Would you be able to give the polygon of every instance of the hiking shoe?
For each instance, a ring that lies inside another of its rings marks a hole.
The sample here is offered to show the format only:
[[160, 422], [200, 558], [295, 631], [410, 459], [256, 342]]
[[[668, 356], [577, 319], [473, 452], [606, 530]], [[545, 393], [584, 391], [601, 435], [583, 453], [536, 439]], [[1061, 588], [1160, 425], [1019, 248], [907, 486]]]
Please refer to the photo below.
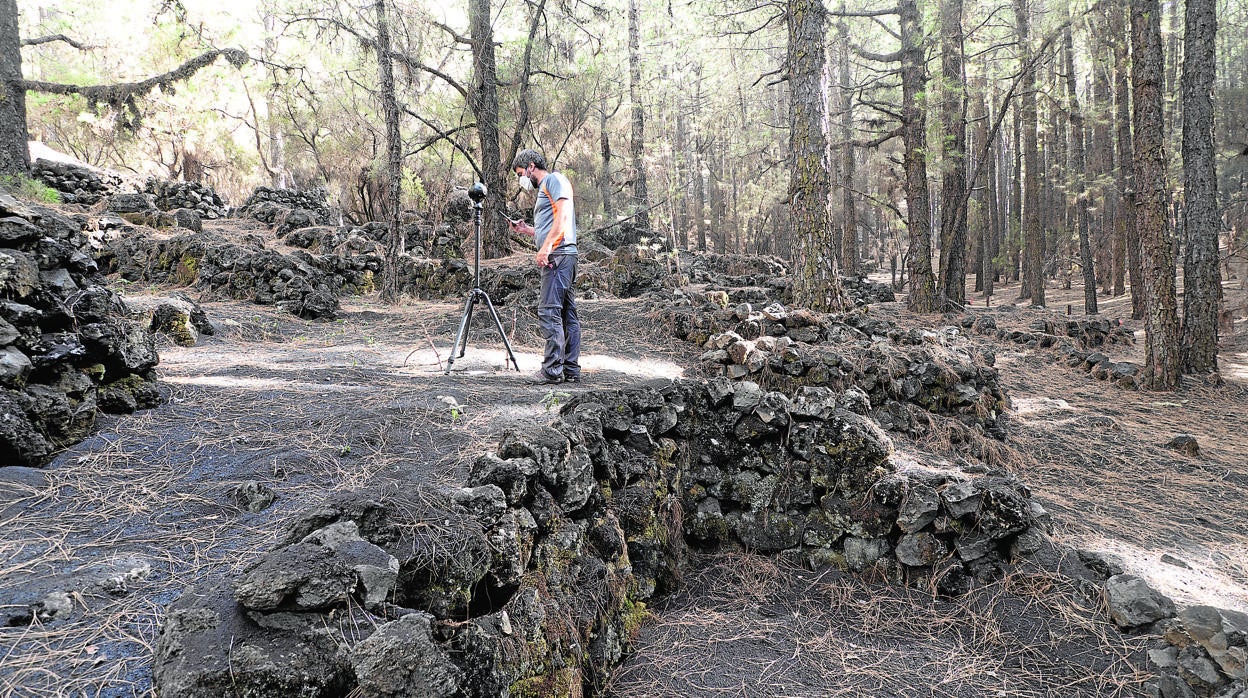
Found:
[[581, 382], [581, 378], [580, 374], [570, 375], [565, 373], [563, 376], [563, 381], [570, 383], [577, 383]]
[[526, 378], [526, 382], [533, 385], [558, 384], [564, 382], [564, 377], [561, 375], [557, 377], [553, 377], [546, 374], [543, 370], [539, 370]]

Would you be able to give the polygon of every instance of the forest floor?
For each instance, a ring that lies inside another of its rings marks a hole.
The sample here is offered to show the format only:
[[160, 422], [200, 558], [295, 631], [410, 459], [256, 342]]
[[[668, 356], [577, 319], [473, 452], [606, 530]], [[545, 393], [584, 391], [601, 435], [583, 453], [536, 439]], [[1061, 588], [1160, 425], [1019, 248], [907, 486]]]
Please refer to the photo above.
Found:
[[[583, 300], [585, 382], [575, 386], [529, 386], [521, 379], [540, 363], [541, 341], [529, 310], [501, 307], [522, 371], [504, 371], [502, 342], [481, 321], [450, 376], [442, 372], [463, 305], [425, 302], [388, 307], [369, 299], [346, 299], [338, 321], [305, 322], [275, 309], [235, 301], [203, 304], [220, 331], [191, 348], [162, 345], [160, 371], [168, 403], [135, 416], [102, 418], [98, 433], [60, 455], [37, 477], [0, 489], [0, 608], [30, 594], [112, 574], [123, 582], [110, 593], [84, 582], [72, 593], [73, 613], [63, 620], [0, 628], [0, 697], [149, 695], [151, 654], [165, 606], [189, 585], [236, 572], [274, 543], [285, 519], [339, 489], [462, 482], [475, 455], [494, 448], [504, 430], [545, 423], [572, 392], [630, 386], [693, 374], [700, 349], [671, 338], [638, 300]], [[1134, 695], [1151, 674], [1144, 653], [1148, 637], [1119, 635], [1085, 585], [1062, 574], [1060, 556], [1025, 561], [1001, 582], [954, 600], [832, 572], [803, 570], [772, 558], [734, 553], [709, 556], [692, 567], [685, 591], [657, 605], [630, 658], [613, 676], [607, 693], [620, 696], [1007, 696]], [[1006, 462], [1055, 518], [1057, 543], [1111, 554], [1176, 600], [1248, 610], [1248, 416], [1243, 408], [1248, 378], [1248, 335], [1235, 335], [1222, 348], [1224, 386], [1193, 383], [1173, 395], [1125, 391], [1065, 365], [1056, 354], [972, 335], [972, 342], [993, 345], [1013, 406]], [[254, 515], [238, 507], [230, 492], [247, 480], [265, 483], [278, 494], [274, 506]], [[871, 308], [905, 325], [948, 325], [948, 318], [912, 316], [895, 303]], [[915, 444], [898, 439], [899, 448], [924, 458], [954, 458], [937, 439]], [[1178, 432], [1196, 436], [1202, 454], [1191, 458], [1162, 446]], [[1046, 311], [1020, 308], [997, 315], [1000, 325], [1023, 328]], [[1079, 287], [1053, 293], [1052, 308], [1081, 302]], [[1115, 360], [1140, 360], [1140, 346], [1110, 350]], [[164, 295], [168, 290], [130, 288], [123, 293]]]

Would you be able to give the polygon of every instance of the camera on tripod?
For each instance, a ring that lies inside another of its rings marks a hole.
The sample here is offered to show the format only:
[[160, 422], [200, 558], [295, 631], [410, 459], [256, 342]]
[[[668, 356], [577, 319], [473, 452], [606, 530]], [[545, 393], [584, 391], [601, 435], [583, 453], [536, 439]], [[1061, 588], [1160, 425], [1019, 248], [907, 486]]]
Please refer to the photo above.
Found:
[[466, 355], [467, 335], [475, 305], [480, 301], [484, 301], [504, 344], [506, 351], [504, 362], [504, 369], [509, 359], [512, 366], [519, 372], [519, 366], [498, 314], [488, 294], [480, 288], [480, 260], [482, 249], [482, 213], [483, 203], [488, 193], [485, 184], [476, 181], [468, 190], [468, 196], [473, 203], [474, 213], [475, 246], [474, 265], [474, 285], [468, 294], [456, 339], [449, 356], [444, 374], [449, 374], [455, 358], [456, 349], [459, 349], [459, 359]]

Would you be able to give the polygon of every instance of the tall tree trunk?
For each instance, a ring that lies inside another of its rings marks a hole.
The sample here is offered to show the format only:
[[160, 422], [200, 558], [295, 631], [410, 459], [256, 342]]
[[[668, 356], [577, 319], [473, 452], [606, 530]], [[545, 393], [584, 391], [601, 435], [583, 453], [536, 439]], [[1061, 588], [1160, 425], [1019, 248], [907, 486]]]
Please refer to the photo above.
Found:
[[[982, 271], [983, 277], [982, 292], [986, 300], [994, 295], [997, 275], [996, 257], [1000, 249], [1000, 243], [1003, 236], [1003, 218], [999, 197], [999, 173], [998, 160], [1000, 156], [1000, 148], [994, 147], [986, 152], [986, 182], [985, 187], [987, 207], [986, 214], [986, 225], [984, 229]], [[985, 102], [983, 111], [986, 123], [989, 111]], [[1000, 134], [996, 137], [1000, 143]]]
[[[286, 163], [285, 146], [285, 132], [275, 115], [277, 104], [278, 81], [275, 74], [272, 84], [265, 94], [268, 146], [269, 151], [267, 168], [269, 172], [271, 185], [275, 188], [284, 189], [292, 185]], [[263, 16], [264, 36], [263, 57], [266, 62], [271, 62], [277, 51], [277, 16], [270, 11], [266, 11]]]
[[676, 240], [680, 249], [688, 250], [690, 243], [689, 232], [690, 224], [689, 215], [690, 176], [689, 139], [687, 131], [688, 116], [685, 111], [683, 97], [684, 91], [682, 88], [676, 98], [676, 108], [673, 150], [672, 154], [675, 178], [673, 210], [673, 225], [676, 231]]
[[789, 198], [795, 269], [793, 291], [795, 303], [817, 311], [835, 311], [844, 308], [844, 297], [836, 264], [837, 234], [833, 228], [830, 212], [830, 169], [827, 133], [828, 73], [826, 51], [827, 12], [820, 0], [788, 0], [786, 11], [790, 100], [790, 171]]
[[1021, 103], [1018, 99], [1012, 106], [1012, 138], [1010, 144], [1010, 153], [1013, 162], [1009, 204], [1010, 227], [1007, 239], [1009, 246], [1010, 268], [1008, 279], [1014, 281], [1020, 281], [1019, 299], [1028, 298], [1030, 294], [1021, 271], [1022, 265], [1021, 257], [1022, 241], [1023, 161]]
[[924, 96], [926, 80], [921, 19], [916, 0], [900, 0], [898, 7], [900, 17], [902, 104], [901, 124], [904, 152], [905, 187], [907, 202], [907, 223], [909, 235], [909, 260], [910, 292], [908, 298], [908, 309], [923, 313], [938, 311], [939, 307], [936, 291], [935, 275], [932, 268], [930, 194], [928, 189], [926, 157], [927, 147]]
[[604, 107], [599, 113], [601, 167], [598, 179], [598, 187], [602, 204], [603, 224], [608, 225], [614, 222], [615, 216], [613, 206], [610, 175], [612, 155], [608, 126], [608, 116]]
[[23, 79], [22, 70], [21, 43], [16, 0], [0, 0], [0, 175], [27, 174], [30, 164], [26, 115], [25, 90], [15, 84]]
[[399, 300], [398, 261], [404, 252], [404, 240], [400, 227], [402, 145], [399, 126], [399, 110], [396, 97], [391, 55], [391, 47], [386, 4], [385, 0], [376, 0], [377, 28], [377, 49], [380, 83], [380, 95], [385, 124], [387, 160], [386, 164], [388, 229], [385, 266], [381, 295], [383, 301], [396, 304]]
[[1110, 3], [1110, 32], [1115, 41], [1116, 118], [1118, 126], [1117, 138], [1119, 158], [1117, 183], [1121, 199], [1118, 206], [1118, 233], [1127, 252], [1127, 263], [1132, 299], [1132, 319], [1144, 318], [1144, 282], [1141, 268], [1139, 235], [1136, 226], [1134, 152], [1130, 103], [1129, 77], [1130, 58], [1122, 3]]
[[1167, 229], [1169, 194], [1166, 185], [1166, 165], [1163, 128], [1163, 53], [1160, 29], [1160, 8], [1157, 0], [1131, 0], [1132, 78], [1135, 176], [1137, 185], [1136, 210], [1144, 288], [1146, 343], [1145, 381], [1151, 389], [1166, 390], [1177, 387], [1179, 374], [1178, 320], [1176, 303], [1173, 250]]
[[494, 48], [494, 37], [491, 23], [490, 0], [469, 0], [468, 11], [473, 57], [473, 80], [472, 99], [481, 153], [480, 167], [487, 193], [482, 212], [482, 235], [483, 255], [488, 258], [504, 257], [511, 253], [510, 234], [498, 215], [502, 205], [502, 169], [499, 134], [499, 106], [497, 90], [497, 72]]
[[842, 20], [838, 25], [838, 32], [840, 36], [839, 67], [841, 106], [842, 165], [843, 175], [842, 198], [843, 216], [842, 247], [843, 273], [848, 276], [856, 276], [860, 273], [859, 222], [857, 213], [855, 189], [856, 165], [853, 142], [853, 104], [854, 92], [850, 83], [851, 79], [849, 51], [850, 41], [846, 22]]
[[642, 101], [639, 14], [639, 0], [629, 0], [628, 15], [629, 86], [632, 118], [632, 127], [630, 151], [634, 173], [634, 192], [633, 201], [636, 213], [635, 224], [643, 229], [650, 229], [647, 184], [644, 157], [644, 113]]
[[1023, 284], [1034, 306], [1045, 305], [1045, 286], [1043, 277], [1044, 233], [1041, 219], [1040, 200], [1040, 181], [1041, 177], [1038, 148], [1038, 126], [1035, 64], [1032, 59], [1032, 48], [1030, 44], [1030, 11], [1027, 0], [1014, 0], [1018, 38], [1023, 74], [1020, 84], [1019, 106], [1023, 141], [1022, 145], [1025, 174], [1022, 207], [1023, 271]]
[[1107, 65], [1098, 65], [1094, 61], [1091, 105], [1095, 116], [1093, 121], [1091, 139], [1091, 149], [1088, 166], [1090, 180], [1095, 183], [1089, 194], [1090, 200], [1097, 202], [1098, 232], [1093, 246], [1101, 261], [1098, 267], [1098, 275], [1106, 292], [1121, 295], [1125, 290], [1125, 246], [1119, 251], [1110, 213], [1114, 203], [1106, 180], [1113, 176], [1112, 98]]
[[1218, 235], [1217, 184], [1214, 157], [1214, 111], [1213, 92], [1216, 69], [1216, 44], [1217, 24], [1215, 0], [1186, 0], [1184, 58], [1182, 76], [1183, 159], [1185, 204], [1184, 215], [1188, 246], [1184, 264], [1184, 310], [1181, 339], [1181, 370], [1185, 373], [1209, 373], [1217, 370], [1218, 335], [1218, 314], [1221, 298], [1221, 283], [1218, 265]]
[[1069, 108], [1071, 151], [1070, 191], [1074, 198], [1074, 223], [1077, 228], [1080, 259], [1083, 270], [1085, 313], [1091, 316], [1098, 313], [1096, 271], [1089, 237], [1088, 220], [1088, 201], [1085, 192], [1085, 180], [1087, 176], [1084, 146], [1084, 122], [1078, 96], [1075, 70], [1072, 29], [1067, 28], [1064, 39], [1064, 68]]
[[942, 141], [942, 174], [940, 256], [940, 301], [943, 311], [955, 310], [966, 304], [965, 289], [966, 263], [967, 207], [965, 202], [967, 187], [966, 140], [966, 94], [963, 61], [962, 0], [942, 0], [940, 8], [942, 47], [942, 90], [941, 123], [944, 134]]

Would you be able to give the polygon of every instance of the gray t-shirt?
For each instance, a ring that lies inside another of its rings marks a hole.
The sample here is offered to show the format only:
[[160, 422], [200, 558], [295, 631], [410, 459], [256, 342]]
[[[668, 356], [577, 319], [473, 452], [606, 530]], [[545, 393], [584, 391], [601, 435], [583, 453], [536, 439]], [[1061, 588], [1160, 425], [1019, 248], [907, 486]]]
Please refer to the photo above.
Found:
[[561, 201], [560, 208], [564, 219], [562, 228], [563, 238], [551, 253], [576, 253], [576, 228], [572, 186], [566, 176], [556, 172], [548, 172], [539, 185], [534, 211], [535, 243], [540, 250], [552, 228], [554, 220], [554, 211], [552, 201]]

